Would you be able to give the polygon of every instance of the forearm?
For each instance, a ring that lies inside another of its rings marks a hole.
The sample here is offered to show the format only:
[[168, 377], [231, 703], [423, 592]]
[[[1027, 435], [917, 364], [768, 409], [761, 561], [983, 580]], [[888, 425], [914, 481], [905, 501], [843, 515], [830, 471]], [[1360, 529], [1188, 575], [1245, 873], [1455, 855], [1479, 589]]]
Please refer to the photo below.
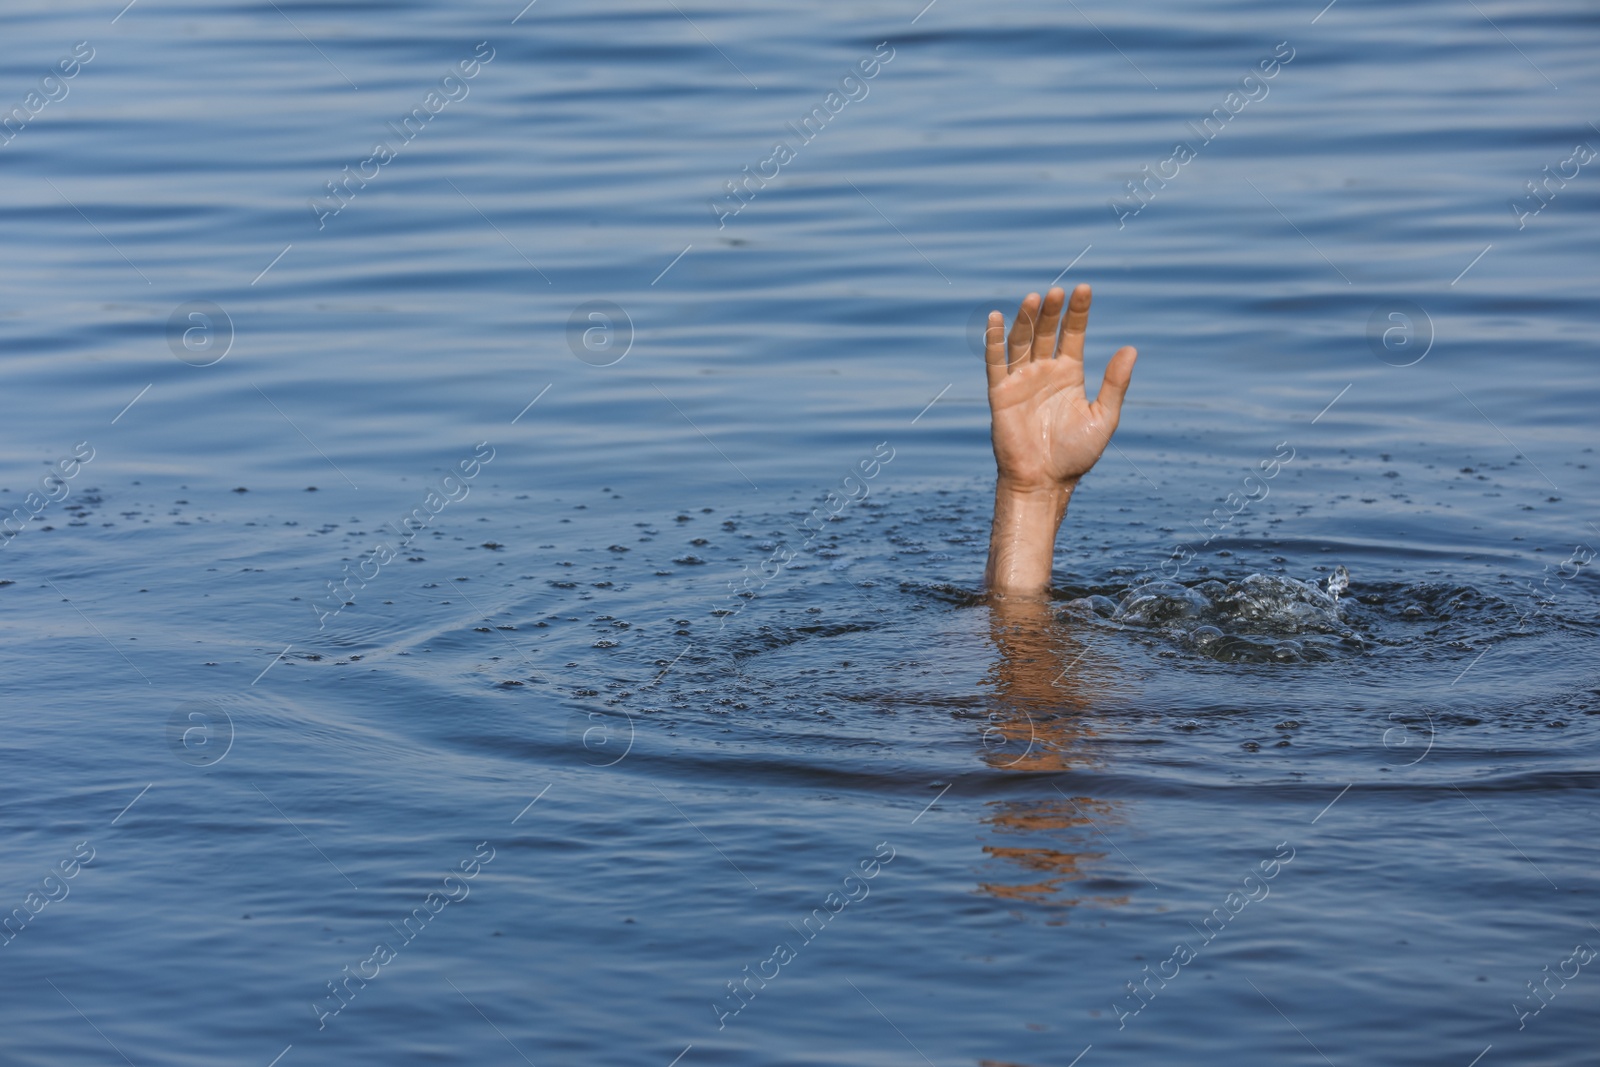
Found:
[[1043, 598], [1048, 592], [1053, 561], [1054, 542], [1077, 481], [1059, 487], [1024, 489], [1011, 484], [1002, 475], [997, 481], [994, 512], [984, 586], [989, 593], [1012, 597]]

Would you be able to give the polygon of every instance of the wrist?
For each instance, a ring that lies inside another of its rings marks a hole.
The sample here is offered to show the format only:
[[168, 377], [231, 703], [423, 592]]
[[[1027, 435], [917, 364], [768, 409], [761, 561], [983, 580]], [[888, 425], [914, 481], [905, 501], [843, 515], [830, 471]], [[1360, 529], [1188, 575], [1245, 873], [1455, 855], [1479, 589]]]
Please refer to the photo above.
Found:
[[1003, 497], [1023, 502], [1058, 501], [1067, 501], [1078, 484], [1078, 478], [1073, 478], [1060, 482], [1041, 482], [1021, 480], [999, 473], [996, 483], [996, 499]]
[[989, 592], [1030, 597], [1043, 597], [1048, 595], [1055, 539], [1077, 479], [1061, 483], [1038, 483], [1020, 482], [1002, 475], [997, 478], [994, 517], [991, 533], [989, 561], [985, 577]]

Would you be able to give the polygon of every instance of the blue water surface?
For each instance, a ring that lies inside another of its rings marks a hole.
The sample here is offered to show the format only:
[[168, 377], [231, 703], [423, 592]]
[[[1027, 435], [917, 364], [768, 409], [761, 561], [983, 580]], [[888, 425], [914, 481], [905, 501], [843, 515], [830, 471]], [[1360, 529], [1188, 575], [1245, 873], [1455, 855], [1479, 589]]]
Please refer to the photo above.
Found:
[[[20, 0], [0, 14], [0, 334], [4, 768], [0, 781], [0, 1059], [17, 1065], [571, 1063], [714, 1065], [1578, 1064], [1592, 1062], [1600, 997], [1596, 674], [1595, 255], [1600, 229], [1600, 14], [1581, 0], [894, 2], [739, 5], [657, 0], [368, 3]], [[1114, 448], [1079, 489], [1058, 545], [1054, 610], [1004, 613], [979, 601], [993, 474], [975, 322], [1035, 289], [1093, 282], [1089, 375], [1124, 342], [1142, 352]]]

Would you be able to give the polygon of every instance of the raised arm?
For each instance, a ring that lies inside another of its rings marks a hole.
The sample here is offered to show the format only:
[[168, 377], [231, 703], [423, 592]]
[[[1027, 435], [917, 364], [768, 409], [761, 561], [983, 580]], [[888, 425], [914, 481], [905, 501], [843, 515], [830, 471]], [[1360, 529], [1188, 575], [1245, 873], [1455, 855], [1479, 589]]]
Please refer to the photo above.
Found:
[[1099, 460], [1116, 427], [1137, 354], [1133, 347], [1123, 347], [1112, 356], [1094, 403], [1087, 401], [1084, 383], [1083, 349], [1091, 295], [1089, 285], [1078, 285], [1068, 301], [1062, 288], [1052, 288], [1042, 300], [1036, 292], [1026, 296], [1007, 337], [1001, 312], [990, 312], [986, 337], [986, 358], [993, 445], [997, 466], [996, 498], [985, 584], [991, 595], [1045, 599], [1048, 593], [1056, 535], [1077, 482]]

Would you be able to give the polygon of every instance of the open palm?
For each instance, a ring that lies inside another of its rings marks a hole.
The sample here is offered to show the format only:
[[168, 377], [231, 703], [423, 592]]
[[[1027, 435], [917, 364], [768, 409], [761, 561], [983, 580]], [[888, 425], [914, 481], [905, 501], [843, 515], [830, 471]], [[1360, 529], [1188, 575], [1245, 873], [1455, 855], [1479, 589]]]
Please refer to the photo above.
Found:
[[1091, 295], [1089, 285], [1078, 285], [1068, 301], [1062, 288], [1051, 288], [1043, 300], [1034, 292], [1024, 299], [1008, 336], [1004, 332], [1004, 316], [997, 310], [989, 314], [985, 354], [992, 421], [992, 440], [1001, 482], [1008, 487], [1026, 491], [1071, 486], [1099, 460], [1116, 427], [1137, 354], [1133, 347], [1122, 347], [1111, 358], [1094, 402], [1087, 401], [1084, 380], [1083, 348]]

